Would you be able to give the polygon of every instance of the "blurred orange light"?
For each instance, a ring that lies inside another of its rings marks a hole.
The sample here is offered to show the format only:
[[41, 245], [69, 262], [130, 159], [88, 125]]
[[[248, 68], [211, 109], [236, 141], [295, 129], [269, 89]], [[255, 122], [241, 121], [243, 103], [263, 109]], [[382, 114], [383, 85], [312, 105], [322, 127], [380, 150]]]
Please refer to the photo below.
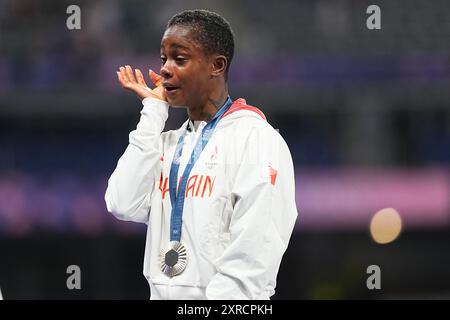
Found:
[[395, 209], [391, 208], [384, 208], [376, 213], [372, 218], [370, 225], [370, 232], [372, 237], [374, 241], [380, 244], [386, 244], [391, 242], [395, 240], [399, 235], [401, 231], [402, 227], [402, 222], [401, 218], [399, 214]]

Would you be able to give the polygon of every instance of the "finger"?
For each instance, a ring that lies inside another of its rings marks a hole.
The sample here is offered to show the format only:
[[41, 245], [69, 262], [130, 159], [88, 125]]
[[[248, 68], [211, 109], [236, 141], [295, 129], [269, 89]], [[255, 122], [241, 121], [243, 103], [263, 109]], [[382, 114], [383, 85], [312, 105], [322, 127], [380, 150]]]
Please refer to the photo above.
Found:
[[135, 75], [138, 83], [144, 86], [148, 87], [148, 86], [145, 81], [144, 77], [141, 71], [139, 70], [141, 69], [135, 69]]
[[116, 71], [117, 77], [120, 84], [122, 84], [121, 73], [118, 71]]
[[130, 81], [129, 79], [125, 68], [121, 66], [119, 69], [120, 71], [121, 78], [124, 84]]
[[154, 70], [149, 69], [149, 76], [152, 82], [155, 86], [158, 86], [162, 85], [162, 80], [161, 76], [160, 76], [153, 71]]
[[136, 82], [136, 80], [133, 73], [132, 68], [128, 65], [126, 65], [125, 70], [126, 68], [126, 73], [128, 77], [128, 79], [132, 82]]
[[122, 87], [124, 87], [125, 86], [127, 82], [124, 78], [123, 73], [120, 71], [116, 71], [118, 78], [118, 80]]

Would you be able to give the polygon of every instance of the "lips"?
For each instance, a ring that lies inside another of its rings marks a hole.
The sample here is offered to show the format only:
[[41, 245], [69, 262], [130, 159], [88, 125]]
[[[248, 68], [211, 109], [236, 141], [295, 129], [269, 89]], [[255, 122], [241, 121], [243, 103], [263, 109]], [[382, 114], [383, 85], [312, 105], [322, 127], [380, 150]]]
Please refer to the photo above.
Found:
[[169, 83], [165, 83], [164, 85], [163, 83], [163, 86], [166, 90], [170, 92], [171, 91], [178, 89], [179, 89], [179, 86], [174, 85]]
[[164, 83], [163, 86], [165, 90], [166, 95], [170, 96], [174, 95], [177, 92], [180, 87], [169, 83]]

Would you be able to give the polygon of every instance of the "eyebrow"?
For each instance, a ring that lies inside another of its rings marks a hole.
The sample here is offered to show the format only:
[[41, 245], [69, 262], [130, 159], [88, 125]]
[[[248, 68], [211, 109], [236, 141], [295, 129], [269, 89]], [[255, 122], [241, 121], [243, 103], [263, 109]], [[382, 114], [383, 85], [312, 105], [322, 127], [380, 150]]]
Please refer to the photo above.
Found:
[[[170, 47], [170, 49], [184, 49], [190, 51], [190, 48], [189, 47], [177, 44], [172, 44]], [[162, 49], [164, 48], [162, 44], [160, 48]]]

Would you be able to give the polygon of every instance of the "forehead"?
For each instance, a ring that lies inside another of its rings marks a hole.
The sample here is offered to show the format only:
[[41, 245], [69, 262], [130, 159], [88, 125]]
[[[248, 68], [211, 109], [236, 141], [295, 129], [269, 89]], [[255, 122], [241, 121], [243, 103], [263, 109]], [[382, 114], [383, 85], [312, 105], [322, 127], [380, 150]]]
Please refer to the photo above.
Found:
[[195, 40], [193, 36], [193, 32], [191, 28], [187, 26], [176, 26], [178, 25], [167, 28], [164, 34], [161, 41], [161, 50], [178, 49], [183, 49], [189, 51], [202, 51], [202, 48], [199, 43]]

